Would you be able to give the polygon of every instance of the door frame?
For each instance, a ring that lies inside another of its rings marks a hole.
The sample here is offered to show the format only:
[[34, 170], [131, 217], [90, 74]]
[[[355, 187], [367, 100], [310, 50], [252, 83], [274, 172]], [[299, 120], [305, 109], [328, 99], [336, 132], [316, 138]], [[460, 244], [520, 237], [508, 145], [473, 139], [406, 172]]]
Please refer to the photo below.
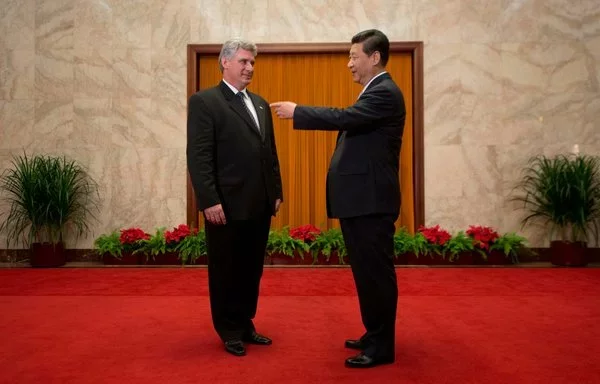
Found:
[[[413, 168], [413, 200], [414, 226], [415, 230], [425, 223], [424, 188], [424, 93], [423, 70], [423, 42], [418, 41], [414, 42], [390, 42], [390, 53], [406, 53], [411, 54], [412, 74], [413, 142], [412, 164]], [[348, 53], [349, 43], [265, 43], [267, 44], [257, 44], [258, 52], [275, 54], [280, 53]], [[189, 44], [187, 48], [187, 101], [199, 88], [198, 66], [201, 56], [207, 54], [214, 55], [220, 52], [222, 44]], [[191, 227], [197, 227], [198, 211], [189, 174], [187, 174], [187, 224]]]

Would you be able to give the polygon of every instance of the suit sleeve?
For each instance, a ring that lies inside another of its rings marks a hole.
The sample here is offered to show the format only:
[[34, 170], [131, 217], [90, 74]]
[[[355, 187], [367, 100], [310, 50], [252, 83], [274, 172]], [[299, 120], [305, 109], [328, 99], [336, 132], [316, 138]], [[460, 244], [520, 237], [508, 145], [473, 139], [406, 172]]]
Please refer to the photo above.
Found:
[[[272, 112], [267, 113], [267, 119], [268, 117], [270, 128], [271, 126], [270, 133], [271, 147], [273, 159], [273, 172], [275, 179], [276, 194], [276, 198], [279, 198], [283, 203], [283, 192], [281, 175], [280, 168], [277, 151], [275, 138], [274, 131], [274, 127], [272, 117]], [[268, 106], [268, 103], [265, 104]]]
[[294, 129], [309, 130], [344, 131], [367, 131], [375, 128], [372, 123], [380, 119], [388, 117], [396, 113], [398, 106], [395, 102], [396, 98], [390, 90], [384, 87], [377, 87], [364, 94], [354, 105], [344, 109], [323, 107], [297, 106], [294, 113]]
[[194, 95], [189, 99], [187, 129], [187, 146], [186, 151], [188, 168], [193, 187], [197, 198], [198, 207], [201, 211], [212, 206], [219, 204], [220, 200], [216, 188], [214, 155], [215, 147], [215, 126], [211, 113], [203, 100], [198, 95]]

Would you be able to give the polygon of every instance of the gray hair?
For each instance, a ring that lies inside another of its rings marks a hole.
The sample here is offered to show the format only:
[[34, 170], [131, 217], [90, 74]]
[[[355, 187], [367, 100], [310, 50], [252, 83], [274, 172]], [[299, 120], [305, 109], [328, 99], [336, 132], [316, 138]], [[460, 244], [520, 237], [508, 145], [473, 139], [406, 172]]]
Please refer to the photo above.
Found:
[[255, 44], [249, 41], [241, 39], [232, 39], [227, 41], [223, 45], [218, 59], [220, 72], [224, 72], [223, 71], [222, 59], [224, 58], [229, 60], [233, 58], [238, 49], [241, 49], [249, 51], [255, 56], [257, 55], [257, 48]]

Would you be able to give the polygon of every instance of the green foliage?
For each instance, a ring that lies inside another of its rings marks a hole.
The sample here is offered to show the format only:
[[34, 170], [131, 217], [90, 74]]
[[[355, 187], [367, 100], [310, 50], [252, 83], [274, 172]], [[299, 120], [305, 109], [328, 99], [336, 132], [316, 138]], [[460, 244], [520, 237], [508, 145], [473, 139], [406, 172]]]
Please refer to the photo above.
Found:
[[134, 254], [138, 253], [142, 253], [146, 255], [146, 262], [151, 256], [154, 261], [156, 256], [166, 253], [167, 247], [166, 241], [164, 233], [165, 228], [163, 227], [157, 229], [154, 235], [151, 235], [149, 239], [139, 240], [139, 247], [133, 251]]
[[184, 264], [188, 263], [193, 265], [199, 257], [207, 255], [207, 249], [205, 229], [201, 229], [194, 233], [194, 231], [179, 242], [175, 249], [179, 253], [179, 257], [183, 265]]
[[523, 237], [513, 232], [507, 233], [499, 237], [490, 247], [490, 251], [495, 250], [500, 251], [504, 253], [506, 257], [510, 256], [514, 264], [519, 263], [518, 252], [526, 246], [527, 240]]
[[[475, 248], [474, 243], [472, 238], [467, 235], [464, 231], [459, 231], [447, 241], [444, 245], [443, 254], [448, 254], [450, 262], [457, 260], [461, 252], [472, 252]], [[483, 258], [488, 258], [484, 251]]]
[[418, 258], [421, 255], [428, 255], [433, 258], [432, 253], [440, 254], [439, 247], [435, 246], [428, 242], [424, 235], [418, 232], [413, 236], [413, 251]]
[[310, 245], [301, 240], [291, 237], [287, 226], [278, 231], [270, 230], [269, 233], [266, 251], [268, 254], [279, 253], [293, 258], [297, 253], [303, 260], [304, 256], [304, 253], [309, 251]]
[[0, 177], [0, 191], [9, 208], [8, 214], [0, 226], [0, 231], [5, 231], [7, 235], [7, 245], [21, 241], [29, 246], [34, 242], [49, 242], [55, 244], [62, 242], [67, 233], [74, 233], [76, 237], [87, 235], [90, 231], [89, 225], [99, 208], [99, 198], [97, 185], [79, 164], [64, 157], [55, 157], [38, 155], [31, 157], [24, 155], [13, 157], [12, 167], [4, 171]]
[[113, 231], [113, 232], [99, 236], [94, 242], [94, 247], [100, 255], [109, 254], [118, 259], [121, 259], [122, 255], [123, 248], [120, 239], [120, 235], [118, 231]]
[[397, 256], [402, 254], [414, 252], [415, 246], [414, 236], [409, 233], [405, 227], [401, 227], [394, 235], [394, 255]]
[[345, 244], [341, 230], [334, 228], [323, 231], [315, 237], [315, 240], [310, 245], [310, 250], [316, 263], [316, 261], [319, 253], [323, 254], [328, 262], [332, 252], [336, 251], [339, 259], [339, 264], [345, 264], [344, 258], [347, 254]]
[[521, 192], [513, 200], [520, 202], [528, 213], [522, 220], [522, 226], [527, 225], [535, 221], [540, 221], [545, 225], [550, 225], [549, 234], [551, 239], [557, 238], [562, 240], [575, 241], [588, 241], [593, 238], [598, 239], [600, 220], [600, 162], [598, 157], [582, 155], [574, 156], [561, 155], [550, 157], [540, 155], [532, 159], [530, 165], [524, 169], [524, 174], [517, 188]]

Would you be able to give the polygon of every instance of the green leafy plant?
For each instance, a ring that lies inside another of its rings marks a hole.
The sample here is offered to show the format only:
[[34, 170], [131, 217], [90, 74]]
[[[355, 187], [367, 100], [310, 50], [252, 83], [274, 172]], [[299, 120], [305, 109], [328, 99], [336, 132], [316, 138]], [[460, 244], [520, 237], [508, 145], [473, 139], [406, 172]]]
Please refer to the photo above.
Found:
[[123, 247], [120, 241], [120, 233], [117, 231], [113, 231], [112, 233], [100, 235], [94, 242], [94, 247], [97, 252], [101, 255], [105, 254], [109, 254], [118, 259], [122, 259], [122, 253]]
[[570, 156], [562, 155], [551, 157], [540, 155], [532, 159], [529, 166], [524, 169], [524, 175], [516, 188], [520, 192], [512, 199], [523, 204], [522, 208], [526, 210], [527, 214], [522, 220], [523, 227], [539, 220], [545, 225], [549, 225], [549, 235], [551, 239], [559, 239], [569, 241], [588, 241], [595, 238], [598, 243], [598, 237], [600, 221], [600, 162], [598, 157], [583, 155]]
[[527, 242], [526, 238], [511, 232], [500, 236], [490, 247], [490, 251], [496, 250], [502, 252], [507, 257], [511, 257], [513, 264], [519, 263], [518, 255], [520, 250], [526, 246]]
[[420, 226], [417, 233], [414, 238], [414, 245], [416, 254], [430, 255], [433, 259], [433, 254], [435, 254], [445, 257], [443, 250], [446, 243], [452, 236], [448, 231], [440, 227], [440, 225], [436, 225], [430, 227]]
[[13, 156], [12, 167], [4, 171], [0, 177], [0, 191], [9, 207], [8, 214], [0, 225], [0, 231], [7, 233], [7, 245], [21, 241], [28, 246], [35, 242], [48, 242], [54, 244], [62, 242], [67, 234], [71, 233], [78, 237], [86, 235], [90, 232], [90, 222], [96, 219], [95, 214], [99, 209], [98, 186], [81, 165], [64, 157], [57, 157], [38, 155], [30, 157], [25, 154], [20, 156]]
[[[443, 252], [449, 255], [449, 261], [451, 262], [457, 260], [459, 257], [460, 253], [467, 252], [472, 252], [475, 248], [474, 240], [463, 231], [459, 231], [447, 241], [444, 245]], [[483, 256], [485, 258], [487, 257], [484, 253]]]
[[345, 244], [341, 230], [334, 228], [320, 232], [310, 244], [310, 250], [313, 257], [314, 263], [316, 263], [319, 252], [324, 256], [328, 262], [333, 252], [337, 252], [339, 264], [345, 264], [344, 259], [347, 253]]
[[288, 256], [292, 258], [297, 254], [302, 260], [304, 257], [304, 253], [308, 252], [310, 248], [309, 244], [299, 239], [294, 238], [290, 234], [289, 229], [287, 226], [279, 230], [270, 230], [269, 233], [266, 250], [268, 254], [272, 254], [277, 253]]
[[164, 232], [166, 228], [162, 227], [157, 229], [155, 233], [148, 238], [140, 240], [139, 247], [132, 252], [135, 254], [140, 253], [145, 254], [146, 258], [146, 263], [151, 256], [154, 261], [157, 255], [166, 254], [167, 248], [167, 244]]
[[194, 264], [196, 260], [202, 256], [206, 256], [207, 254], [206, 234], [204, 229], [198, 230], [194, 229], [178, 243], [175, 249], [183, 265], [187, 263]]
[[394, 253], [395, 257], [407, 253], [415, 252], [415, 242], [414, 237], [405, 227], [401, 227], [394, 235]]

